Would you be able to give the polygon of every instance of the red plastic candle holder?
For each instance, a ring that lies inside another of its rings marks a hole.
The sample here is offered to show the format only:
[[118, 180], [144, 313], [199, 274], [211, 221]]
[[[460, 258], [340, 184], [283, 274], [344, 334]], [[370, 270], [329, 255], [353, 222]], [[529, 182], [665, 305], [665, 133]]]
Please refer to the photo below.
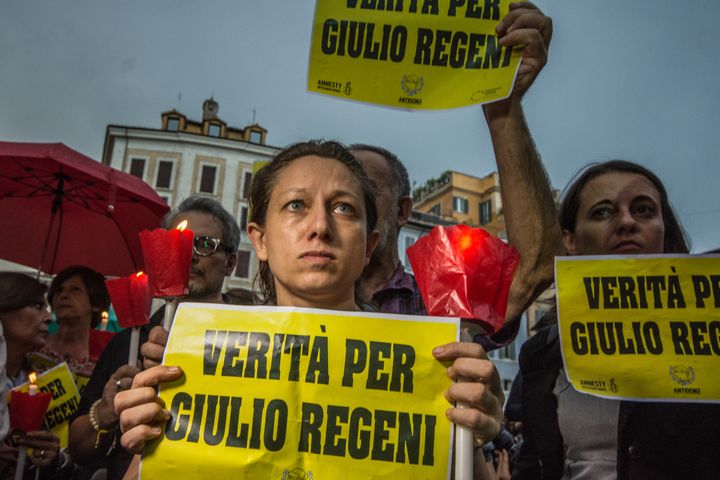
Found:
[[465, 225], [456, 225], [449, 227], [438, 226], [432, 229], [429, 235], [421, 238], [406, 250], [427, 310], [430, 315], [462, 318], [479, 323], [490, 333], [497, 331], [504, 323], [510, 286], [520, 258], [515, 248], [479, 228], [472, 228]]
[[105, 281], [119, 323], [121, 327], [126, 328], [138, 327], [149, 323], [149, 315], [152, 299], [149, 282], [149, 276], [141, 272], [129, 276]]
[[168, 298], [179, 297], [187, 295], [190, 270], [192, 258], [194, 233], [188, 229], [181, 230], [177, 229], [168, 230], [156, 229], [152, 231], [142, 231], [139, 236], [145, 263], [145, 270], [149, 278], [150, 291], [153, 297]]
[[9, 409], [10, 417], [10, 424], [13, 429], [17, 429], [27, 433], [28, 432], [40, 430], [46, 412], [53, 395], [49, 393], [39, 392], [34, 395], [24, 392], [13, 390], [11, 393]]

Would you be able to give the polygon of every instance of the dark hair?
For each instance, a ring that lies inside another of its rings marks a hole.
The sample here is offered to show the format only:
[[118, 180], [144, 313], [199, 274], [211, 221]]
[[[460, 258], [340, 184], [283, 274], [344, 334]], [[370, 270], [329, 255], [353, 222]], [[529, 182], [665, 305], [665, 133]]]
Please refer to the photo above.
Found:
[[102, 312], [108, 310], [110, 306], [110, 299], [109, 294], [105, 285], [105, 277], [100, 273], [88, 267], [77, 265], [68, 267], [57, 274], [51, 283], [48, 292], [48, 302], [52, 307], [54, 297], [59, 287], [66, 281], [71, 278], [76, 276], [80, 278], [84, 285], [89, 297], [93, 312], [92, 313], [91, 328], [95, 327], [101, 322], [102, 316]]
[[574, 232], [578, 213], [581, 193], [586, 184], [591, 180], [606, 173], [625, 173], [638, 174], [647, 178], [654, 186], [660, 194], [661, 212], [665, 230], [664, 241], [664, 253], [689, 253], [688, 239], [669, 202], [667, 192], [662, 182], [654, 173], [642, 166], [635, 163], [623, 160], [611, 160], [601, 163], [590, 164], [580, 171], [566, 188], [559, 210], [559, 218], [561, 229]]
[[227, 253], [235, 253], [238, 249], [240, 241], [240, 229], [236, 221], [230, 213], [217, 201], [211, 198], [199, 196], [190, 196], [174, 209], [166, 214], [162, 222], [163, 228], [169, 228], [172, 224], [177, 216], [183, 213], [191, 211], [206, 213], [211, 215], [217, 219], [222, 225], [223, 229], [223, 238], [221, 239]]
[[390, 167], [393, 175], [393, 192], [396, 202], [402, 198], [410, 196], [410, 184], [408, 171], [396, 155], [384, 148], [372, 145], [359, 143], [348, 146], [348, 150], [353, 151], [369, 151], [377, 154], [383, 157]]
[[43, 302], [45, 297], [46, 285], [33, 278], [28, 275], [17, 272], [0, 272], [0, 313], [8, 312], [23, 308], [30, 305]]
[[[253, 179], [249, 199], [252, 221], [261, 226], [265, 225], [268, 204], [278, 176], [292, 161], [305, 156], [315, 156], [337, 160], [348, 168], [353, 175], [359, 182], [361, 186], [366, 214], [367, 236], [374, 230], [377, 220], [377, 211], [375, 203], [375, 186], [362, 167], [344, 145], [333, 141], [311, 140], [290, 145], [275, 155], [272, 161], [259, 170]], [[273, 304], [277, 301], [273, 275], [267, 262], [261, 260], [254, 281], [259, 281], [261, 293], [263, 297], [262, 302], [266, 304]]]

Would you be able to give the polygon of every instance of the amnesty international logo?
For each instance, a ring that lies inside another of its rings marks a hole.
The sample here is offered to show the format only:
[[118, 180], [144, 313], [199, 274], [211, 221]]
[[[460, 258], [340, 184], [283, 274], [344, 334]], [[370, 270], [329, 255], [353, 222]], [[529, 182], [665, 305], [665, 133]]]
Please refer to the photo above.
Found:
[[672, 380], [681, 385], [686, 386], [691, 384], [695, 381], [696, 375], [694, 369], [690, 366], [677, 365], [679, 366], [669, 366], [669, 373]]
[[422, 89], [424, 85], [424, 81], [423, 77], [412, 74], [410, 75], [403, 75], [401, 82], [401, 86], [406, 95], [413, 96], [419, 93]]
[[313, 476], [311, 471], [306, 472], [301, 468], [295, 468], [291, 470], [285, 469], [282, 476], [282, 480], [313, 480]]

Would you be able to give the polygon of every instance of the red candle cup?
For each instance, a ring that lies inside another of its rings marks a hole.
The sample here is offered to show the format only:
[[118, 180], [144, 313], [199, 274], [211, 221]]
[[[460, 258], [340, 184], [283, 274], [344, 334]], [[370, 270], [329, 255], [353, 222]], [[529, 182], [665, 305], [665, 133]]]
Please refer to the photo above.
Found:
[[436, 226], [427, 236], [421, 238], [406, 251], [429, 315], [457, 317], [480, 323], [490, 334], [496, 331], [504, 324], [510, 286], [520, 258], [516, 249], [482, 229], [469, 227], [465, 225], [455, 225], [451, 227]]
[[113, 332], [91, 329], [89, 336], [89, 356], [91, 361], [97, 362], [100, 356], [108, 344], [116, 334]]
[[140, 232], [139, 237], [145, 263], [145, 269], [148, 275], [151, 294], [153, 297], [168, 298], [179, 297], [187, 295], [191, 263], [192, 259], [194, 234], [190, 229], [177, 229], [168, 230], [160, 229]]
[[124, 328], [138, 327], [149, 323], [149, 315], [152, 299], [149, 282], [149, 277], [141, 271], [136, 274], [111, 280], [106, 280], [106, 285], [120, 326]]
[[33, 395], [23, 392], [11, 390], [9, 409], [11, 429], [16, 429], [25, 432], [38, 431], [42, 426], [44, 417], [52, 397], [50, 393], [39, 392]]

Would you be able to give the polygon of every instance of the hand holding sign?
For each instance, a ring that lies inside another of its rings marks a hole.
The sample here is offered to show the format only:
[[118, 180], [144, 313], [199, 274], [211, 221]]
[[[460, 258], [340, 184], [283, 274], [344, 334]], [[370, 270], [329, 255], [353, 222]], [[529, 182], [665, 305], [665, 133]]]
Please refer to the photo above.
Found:
[[511, 96], [518, 100], [524, 95], [546, 63], [548, 55], [548, 51], [552, 36], [552, 21], [550, 17], [544, 15], [540, 9], [530, 2], [510, 3], [510, 13], [496, 26], [496, 32], [500, 37], [499, 44], [504, 47], [509, 47], [515, 45], [520, 45], [524, 47], [521, 61]]
[[131, 390], [119, 392], [115, 397], [115, 410], [120, 420], [120, 427], [122, 434], [121, 443], [124, 448], [133, 453], [139, 453], [144, 447], [146, 442], [160, 436], [164, 430], [165, 424], [170, 417], [169, 411], [165, 407], [164, 402], [157, 394], [155, 387], [161, 383], [179, 379], [182, 374], [181, 368], [158, 365], [142, 372], [135, 376]]

